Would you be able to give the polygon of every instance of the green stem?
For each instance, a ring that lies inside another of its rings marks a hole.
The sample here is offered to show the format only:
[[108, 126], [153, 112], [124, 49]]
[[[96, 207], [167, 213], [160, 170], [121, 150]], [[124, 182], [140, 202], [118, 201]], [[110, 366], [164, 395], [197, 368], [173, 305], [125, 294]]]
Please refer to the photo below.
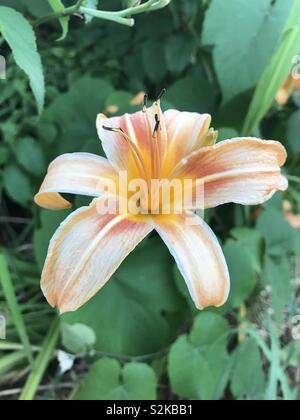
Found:
[[21, 394], [20, 399], [22, 401], [28, 401], [33, 400], [35, 396], [41, 381], [42, 381], [44, 374], [51, 359], [57, 343], [59, 337], [60, 327], [60, 322], [57, 318], [53, 323], [45, 340], [42, 346], [41, 351], [35, 360], [31, 374], [30, 374]]
[[15, 352], [8, 354], [10, 355], [3, 356], [1, 357], [0, 362], [0, 374], [2, 375], [7, 372], [12, 368], [19, 364], [24, 360], [26, 360], [26, 353], [23, 351], [17, 351], [19, 352]]
[[4, 255], [0, 254], [0, 282], [2, 286], [3, 292], [11, 313], [15, 324], [26, 354], [31, 365], [33, 362], [33, 356], [31, 351], [31, 347], [28, 336], [24, 321], [21, 310], [16, 297], [10, 274], [8, 268], [7, 264], [6, 259]]
[[290, 181], [295, 183], [299, 183], [300, 185], [300, 177], [290, 175], [286, 175], [286, 178]]
[[114, 12], [102, 11], [88, 8], [84, 7], [80, 7], [79, 11], [80, 13], [89, 15], [98, 18], [111, 21], [128, 26], [132, 27], [134, 24], [134, 20], [132, 19], [126, 18], [121, 16], [119, 12]]
[[66, 8], [65, 8], [63, 12], [60, 11], [54, 12], [48, 15], [42, 17], [36, 20], [33, 24], [34, 27], [38, 27], [41, 25], [50, 21], [58, 19], [62, 17], [70, 16], [78, 12], [80, 7], [80, 5], [78, 8], [77, 3], [76, 5]]
[[148, 0], [147, 2], [140, 4], [142, 5], [130, 7], [122, 11], [116, 12], [121, 16], [126, 17], [131, 16], [145, 12], [150, 11], [153, 6], [154, 8], [156, 3], [158, 3], [159, 4], [163, 2], [156, 0]]
[[129, 18], [132, 16], [141, 13], [148, 12], [158, 10], [165, 7], [169, 4], [171, 0], [149, 0], [142, 4], [138, 6], [128, 8], [124, 10], [118, 11], [106, 11], [93, 9], [82, 6], [83, 0], [79, 0], [75, 5], [65, 8], [64, 11], [60, 11], [54, 12], [46, 16], [37, 19], [33, 24], [35, 28], [47, 22], [78, 13], [86, 14], [94, 17], [115, 22], [121, 24], [128, 26], [134, 26], [134, 20]]

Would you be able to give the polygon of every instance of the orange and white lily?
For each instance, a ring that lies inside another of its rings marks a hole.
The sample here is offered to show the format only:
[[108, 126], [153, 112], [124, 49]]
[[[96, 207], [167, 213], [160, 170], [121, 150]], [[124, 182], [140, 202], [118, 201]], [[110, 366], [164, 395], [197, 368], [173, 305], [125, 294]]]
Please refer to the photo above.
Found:
[[[265, 141], [255, 138], [236, 138], [216, 144], [216, 133], [210, 127], [211, 115], [170, 110], [162, 113], [159, 101], [137, 113], [108, 119], [101, 113], [97, 119], [97, 128], [107, 159], [86, 153], [75, 153], [62, 155], [52, 162], [39, 192], [35, 198], [37, 204], [47, 209], [58, 210], [67, 208], [71, 205], [59, 194], [64, 193], [82, 194], [95, 197], [89, 207], [83, 207], [71, 214], [59, 228], [51, 241], [42, 276], [42, 289], [49, 303], [62, 313], [76, 310], [96, 294], [105, 284], [132, 250], [148, 235], [154, 230], [158, 232], [175, 259], [197, 308], [201, 309], [211, 306], [219, 307], [226, 302], [230, 288], [229, 272], [218, 240], [207, 224], [197, 215], [186, 209], [193, 208], [193, 202], [185, 202], [181, 214], [147, 214], [133, 215], [129, 213], [99, 214], [98, 208], [106, 198], [102, 189], [108, 179], [118, 183], [120, 174], [126, 171], [130, 179], [143, 178], [148, 182], [153, 179], [191, 179], [195, 181], [192, 185], [195, 193], [200, 184], [204, 190], [204, 208], [210, 208], [229, 202], [251, 205], [260, 204], [271, 198], [276, 191], [287, 189], [288, 183], [280, 170], [286, 160], [287, 155], [284, 147], [277, 141]], [[116, 201], [120, 199], [117, 192]]]

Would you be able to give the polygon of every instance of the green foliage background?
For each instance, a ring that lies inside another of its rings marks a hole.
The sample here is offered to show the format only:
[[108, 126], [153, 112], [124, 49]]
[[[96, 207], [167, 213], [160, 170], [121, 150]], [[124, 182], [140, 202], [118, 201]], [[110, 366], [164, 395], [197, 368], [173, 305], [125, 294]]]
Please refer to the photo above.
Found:
[[[81, 309], [58, 320], [57, 315], [46, 303], [39, 288], [40, 275], [50, 238], [68, 212], [57, 213], [38, 209], [32, 201], [51, 160], [62, 153], [80, 151], [102, 153], [95, 129], [96, 114], [117, 106], [119, 114], [137, 111], [139, 107], [129, 105], [137, 93], [145, 90], [154, 99], [163, 86], [168, 89], [163, 107], [212, 114], [214, 127], [220, 131], [219, 140], [241, 135], [253, 93], [279, 42], [292, 7], [299, 0], [174, 0], [165, 9], [138, 15], [134, 29], [96, 18], [87, 24], [78, 17], [51, 21], [35, 28], [36, 39], [29, 23], [52, 12], [47, 0], [0, 1], [0, 52], [7, 58], [7, 80], [0, 80], [0, 234], [1, 242], [0, 277], [0, 313], [7, 318], [7, 341], [0, 341], [0, 398], [18, 398], [22, 387], [21, 399], [202, 399], [267, 399], [299, 399], [300, 324], [300, 231], [290, 226], [283, 214], [283, 200], [289, 200], [294, 214], [300, 214], [300, 99], [294, 95], [284, 108], [274, 104], [260, 125], [247, 134], [280, 141], [288, 148], [289, 158], [285, 171], [292, 177], [289, 190], [262, 206], [254, 208], [226, 205], [207, 212], [205, 216], [222, 243], [232, 278], [232, 290], [229, 301], [223, 308], [199, 312], [194, 309], [183, 280], [165, 247], [156, 236], [147, 238], [125, 262], [103, 290]], [[100, 0], [102, 10], [118, 10], [129, 2]], [[72, 198], [74, 206], [79, 207], [88, 201], [80, 197]], [[8, 6], [22, 13], [26, 18], [8, 11], [1, 6]], [[292, 46], [300, 52], [300, 38]], [[25, 38], [29, 50], [20, 47]], [[67, 36], [58, 42], [62, 29]], [[11, 19], [15, 23], [14, 31], [10, 26]], [[64, 7], [75, 3], [64, 1]]]

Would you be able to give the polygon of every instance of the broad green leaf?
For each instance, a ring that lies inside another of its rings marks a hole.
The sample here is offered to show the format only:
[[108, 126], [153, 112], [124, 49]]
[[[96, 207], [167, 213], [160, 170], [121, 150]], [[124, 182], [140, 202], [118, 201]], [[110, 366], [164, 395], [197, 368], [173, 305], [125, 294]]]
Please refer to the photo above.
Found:
[[238, 132], [234, 129], [232, 128], [228, 128], [224, 127], [219, 129], [218, 130], [218, 136], [217, 140], [218, 142], [221, 141], [233, 138], [239, 137], [239, 136]]
[[79, 391], [74, 398], [76, 400], [156, 400], [156, 391], [157, 381], [153, 369], [148, 365], [141, 363], [128, 363], [122, 368], [120, 364], [117, 360], [107, 358], [103, 358], [92, 365], [90, 371], [85, 378]]
[[178, 338], [171, 348], [168, 359], [168, 372], [172, 389], [177, 395], [183, 398], [209, 400], [220, 398], [228, 379], [228, 369], [229, 357], [227, 351], [227, 335], [229, 331], [227, 321], [220, 316], [216, 314], [208, 312], [202, 312], [195, 320], [191, 333]]
[[167, 99], [170, 104], [177, 109], [184, 111], [188, 111], [201, 113], [208, 112], [213, 108], [215, 102], [216, 96], [216, 92], [214, 86], [208, 83], [206, 80], [199, 78], [193, 76], [180, 79], [168, 88], [167, 95]]
[[254, 86], [260, 78], [279, 39], [292, 4], [292, 0], [248, 0], [213, 0], [207, 12], [204, 25], [203, 38], [204, 44], [214, 46], [213, 54], [215, 67], [226, 102], [240, 93]]
[[193, 54], [195, 49], [195, 43], [193, 38], [180, 34], [176, 36], [172, 35], [170, 38], [166, 40], [165, 47], [165, 51], [167, 67], [169, 71], [175, 74], [179, 74], [191, 63]]
[[261, 232], [265, 239], [267, 246], [267, 253], [272, 256], [280, 257], [289, 253], [291, 253], [295, 250], [297, 233], [288, 223], [283, 217], [283, 213], [275, 208], [268, 207], [259, 219], [257, 223], [257, 229]]
[[257, 283], [257, 273], [251, 255], [240, 242], [229, 239], [223, 247], [224, 254], [228, 265], [231, 281], [231, 290], [228, 302], [223, 309], [236, 308], [240, 306], [252, 293]]
[[30, 81], [30, 85], [35, 97], [38, 107], [39, 113], [42, 112], [44, 106], [45, 86], [42, 65], [40, 56], [37, 50], [36, 39], [32, 28], [28, 21], [18, 12], [10, 8], [0, 6], [0, 31], [10, 47], [17, 65], [26, 73]]
[[27, 178], [25, 173], [20, 170], [18, 166], [12, 164], [6, 167], [4, 171], [3, 176], [4, 186], [7, 193], [14, 201], [22, 205], [26, 205], [30, 201], [33, 199], [33, 194], [29, 179]]
[[264, 270], [263, 275], [263, 283], [270, 286], [272, 306], [276, 320], [280, 322], [282, 321], [283, 311], [290, 302], [292, 296], [291, 275], [291, 264], [287, 258], [279, 258], [275, 259], [267, 256], [266, 258]]
[[156, 85], [160, 83], [165, 76], [167, 71], [166, 66], [164, 47], [163, 43], [156, 41], [149, 41], [143, 46], [142, 57], [145, 72], [150, 80], [150, 81], [155, 83]]
[[94, 331], [86, 325], [82, 324], [78, 324], [70, 325], [62, 323], [61, 327], [62, 331], [62, 343], [67, 350], [75, 354], [84, 353], [93, 348], [96, 341], [96, 337]]
[[116, 108], [112, 114], [121, 115], [129, 112], [133, 112], [133, 108], [130, 104], [131, 101], [133, 97], [131, 93], [124, 91], [120, 91], [116, 90], [111, 93], [108, 97], [105, 104], [106, 108], [106, 111], [110, 111], [108, 110], [112, 107]]
[[251, 338], [241, 343], [238, 347], [233, 357], [235, 357], [235, 362], [231, 379], [231, 389], [236, 398], [240, 400], [261, 400], [263, 397], [266, 385], [266, 381], [263, 368], [262, 360], [260, 354], [259, 348], [255, 340]]
[[264, 245], [263, 238], [260, 232], [254, 229], [244, 228], [236, 228], [231, 231], [231, 235], [236, 239], [241, 246], [247, 253], [252, 263], [253, 268], [257, 273], [261, 272], [264, 252]]
[[288, 144], [290, 147], [292, 152], [296, 153], [300, 153], [300, 111], [297, 111], [290, 117], [288, 121], [287, 138]]
[[[48, 3], [47, 1], [43, 0], [44, 1], [38, 0], [17, 0], [19, 4], [21, 2], [28, 10], [28, 12], [34, 16], [39, 17], [45, 16], [51, 13], [51, 8]], [[12, 7], [14, 6], [9, 6]]]
[[[58, 41], [64, 40], [66, 37], [68, 33], [69, 27], [69, 22], [70, 18], [69, 16], [65, 16], [60, 18], [59, 17], [59, 21], [62, 29], [62, 34]], [[64, 4], [63, 3], [61, 0], [48, 0], [49, 3], [54, 12], [64, 12], [65, 8]]]
[[[71, 89], [65, 94], [60, 95], [45, 111], [40, 122], [40, 126], [49, 125], [53, 128], [56, 127], [57, 131], [51, 145], [50, 154], [51, 159], [55, 158], [59, 155], [68, 152], [74, 152], [83, 151], [101, 154], [101, 148], [95, 127], [97, 113], [104, 112], [106, 100], [113, 90], [112, 86], [105, 80], [88, 77], [83, 77], [72, 84]], [[87, 148], [86, 144], [90, 145], [92, 139], [93, 149]], [[41, 137], [42, 142], [45, 137]]]
[[17, 157], [18, 161], [23, 168], [34, 175], [38, 176], [42, 175], [46, 168], [46, 164], [42, 149], [39, 143], [36, 142], [33, 138], [29, 137], [25, 137], [17, 141], [15, 152]]
[[9, 152], [7, 148], [3, 146], [0, 146], [0, 165], [3, 165], [7, 160], [9, 156]]
[[90, 301], [76, 312], [64, 315], [63, 320], [71, 325], [75, 323], [84, 323], [96, 332], [97, 340], [95, 348], [99, 351], [111, 352], [119, 354], [138, 355], [146, 354], [158, 351], [169, 345], [175, 337], [186, 310], [183, 299], [180, 295], [175, 286], [172, 274], [173, 261], [166, 248], [159, 240], [149, 239], [127, 258], [116, 273], [102, 290]]
[[215, 128], [222, 127], [229, 127], [235, 129], [240, 135], [242, 131], [244, 121], [248, 111], [252, 96], [248, 90], [247, 92], [235, 97], [231, 100], [220, 107], [215, 114], [213, 120], [213, 125]]

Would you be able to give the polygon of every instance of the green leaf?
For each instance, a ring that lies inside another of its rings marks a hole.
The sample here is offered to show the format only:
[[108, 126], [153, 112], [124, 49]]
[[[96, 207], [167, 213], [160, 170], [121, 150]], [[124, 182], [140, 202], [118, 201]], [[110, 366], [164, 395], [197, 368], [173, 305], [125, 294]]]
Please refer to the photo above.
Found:
[[165, 51], [167, 67], [170, 72], [176, 75], [180, 74], [191, 62], [193, 53], [195, 48], [195, 44], [194, 40], [189, 37], [181, 35], [173, 36], [169, 37], [165, 44]]
[[93, 329], [97, 335], [96, 350], [136, 356], [160, 351], [170, 344], [175, 337], [186, 310], [183, 299], [175, 287], [172, 274], [173, 261], [164, 245], [159, 240], [149, 239], [127, 258], [105, 287], [90, 301], [76, 312], [67, 314], [63, 316], [64, 321], [72, 325], [76, 323], [82, 323]]
[[17, 166], [12, 164], [6, 167], [3, 173], [4, 186], [8, 195], [16, 202], [22, 205], [26, 205], [29, 201], [33, 199], [33, 193], [31, 185], [29, 180], [23, 172]]
[[130, 92], [116, 90], [111, 93], [108, 97], [105, 104], [106, 108], [113, 106], [116, 107], [116, 113], [117, 115], [121, 115], [133, 111], [133, 107], [130, 104], [131, 101], [133, 96]]
[[278, 259], [273, 259], [269, 257], [266, 257], [265, 265], [263, 275], [263, 284], [271, 286], [271, 290], [272, 308], [274, 312], [276, 320], [280, 322], [282, 321], [283, 313], [284, 308], [289, 304], [292, 296], [291, 275], [291, 265], [288, 259], [284, 258]]
[[93, 364], [79, 391], [75, 396], [75, 400], [156, 400], [156, 389], [157, 383], [154, 371], [150, 366], [142, 363], [128, 363], [122, 368], [119, 361], [107, 358], [103, 358]]
[[[62, 36], [57, 40], [60, 41], [61, 41], [65, 39], [68, 33], [69, 27], [69, 22], [70, 18], [69, 16], [66, 16], [59, 18], [59, 20], [62, 30]], [[48, 0], [49, 3], [54, 12], [64, 12], [65, 8], [65, 7], [61, 0]]]
[[[46, 109], [40, 122], [40, 126], [49, 125], [57, 127], [58, 131], [55, 135], [51, 147], [51, 158], [54, 158], [61, 154], [68, 152], [74, 152], [83, 151], [101, 154], [101, 148], [95, 128], [95, 122], [97, 114], [104, 111], [107, 98], [112, 93], [113, 88], [107, 81], [90, 77], [83, 77], [72, 84], [71, 89], [66, 93], [61, 95]], [[86, 143], [93, 139], [93, 149], [87, 148]], [[45, 137], [41, 137], [42, 142]]]
[[76, 354], [83, 353], [87, 352], [88, 350], [92, 349], [96, 341], [96, 337], [93, 330], [87, 326], [83, 324], [79, 324], [69, 325], [63, 322], [61, 326], [62, 330], [62, 342], [65, 348], [69, 351]]
[[25, 137], [17, 141], [15, 152], [17, 157], [18, 161], [22, 167], [32, 174], [37, 176], [41, 176], [45, 172], [46, 166], [45, 157], [44, 159], [43, 151], [40, 145], [33, 139], [29, 137]]
[[234, 355], [235, 359], [235, 363], [231, 380], [231, 389], [236, 398], [240, 400], [261, 400], [263, 397], [266, 385], [266, 381], [261, 358], [259, 348], [255, 340], [251, 338], [241, 343], [238, 347]]
[[[29, 13], [36, 17], [40, 17], [45, 16], [51, 13], [51, 9], [48, 3], [49, 2], [38, 0], [21, 0], [21, 1], [28, 10]], [[20, 4], [20, 0], [16, 0], [19, 2]], [[9, 6], [12, 7], [14, 6]]]
[[255, 85], [262, 74], [272, 53], [278, 42], [292, 4], [292, 0], [250, 0], [225, 0], [213, 0], [206, 14], [204, 25], [203, 40], [204, 45], [214, 45], [213, 55], [215, 67], [226, 102], [235, 96]]
[[55, 212], [47, 210], [41, 210], [41, 214], [40, 218], [41, 226], [35, 230], [34, 235], [34, 254], [38, 264], [39, 268], [42, 269], [43, 267], [50, 241], [55, 232], [59, 226], [70, 213], [70, 210], [63, 211], [59, 212]]
[[295, 153], [300, 153], [300, 134], [299, 136], [300, 130], [300, 111], [294, 112], [288, 121], [287, 138], [288, 144], [290, 147], [292, 152]]
[[218, 142], [229, 139], [238, 137], [239, 135], [239, 134], [236, 129], [231, 128], [223, 127], [219, 129], [218, 130], [218, 136], [217, 140]]
[[251, 295], [257, 283], [257, 275], [251, 255], [243, 246], [240, 242], [229, 239], [223, 248], [224, 253], [229, 269], [231, 281], [231, 291], [228, 302], [223, 309], [237, 308]]
[[240, 246], [246, 251], [252, 263], [253, 268], [256, 272], [260, 273], [262, 269], [262, 264], [264, 252], [264, 243], [263, 238], [260, 232], [254, 229], [244, 228], [236, 228], [231, 231], [231, 235], [238, 241]]
[[205, 80], [200, 78], [194, 77], [186, 77], [177, 81], [171, 86], [168, 88], [167, 95], [167, 99], [170, 104], [177, 109], [183, 111], [188, 111], [201, 113], [208, 112], [211, 110], [215, 102], [216, 96], [216, 92], [214, 87]]
[[35, 35], [31, 26], [29, 23], [21, 14], [10, 8], [0, 6], [0, 31], [12, 50], [14, 58], [17, 64], [27, 75], [30, 81], [30, 85], [36, 100], [39, 112], [40, 114], [42, 112], [44, 105], [45, 88], [43, 70], [40, 56], [37, 50]]
[[281, 257], [284, 253], [286, 254], [290, 253], [294, 251], [296, 246], [296, 238], [297, 234], [295, 230], [290, 226], [288, 222], [284, 220], [282, 212], [276, 209], [277, 208], [268, 207], [259, 219], [257, 223], [257, 228], [262, 234], [265, 239], [267, 246], [267, 253], [272, 256], [276, 256]]
[[0, 146], [0, 165], [3, 165], [7, 160], [9, 156], [9, 152], [7, 148], [3, 146]]
[[227, 351], [227, 335], [229, 331], [227, 321], [220, 316], [216, 314], [208, 312], [202, 312], [195, 320], [192, 330], [190, 334], [179, 337], [172, 347], [168, 359], [168, 371], [172, 389], [176, 394], [183, 398], [207, 400], [218, 399], [224, 390], [228, 379], [228, 369], [229, 357]]
[[142, 59], [145, 71], [149, 79], [156, 84], [160, 83], [164, 77], [166, 73], [166, 65], [164, 47], [163, 43], [156, 41], [148, 41], [143, 47], [142, 55]]

